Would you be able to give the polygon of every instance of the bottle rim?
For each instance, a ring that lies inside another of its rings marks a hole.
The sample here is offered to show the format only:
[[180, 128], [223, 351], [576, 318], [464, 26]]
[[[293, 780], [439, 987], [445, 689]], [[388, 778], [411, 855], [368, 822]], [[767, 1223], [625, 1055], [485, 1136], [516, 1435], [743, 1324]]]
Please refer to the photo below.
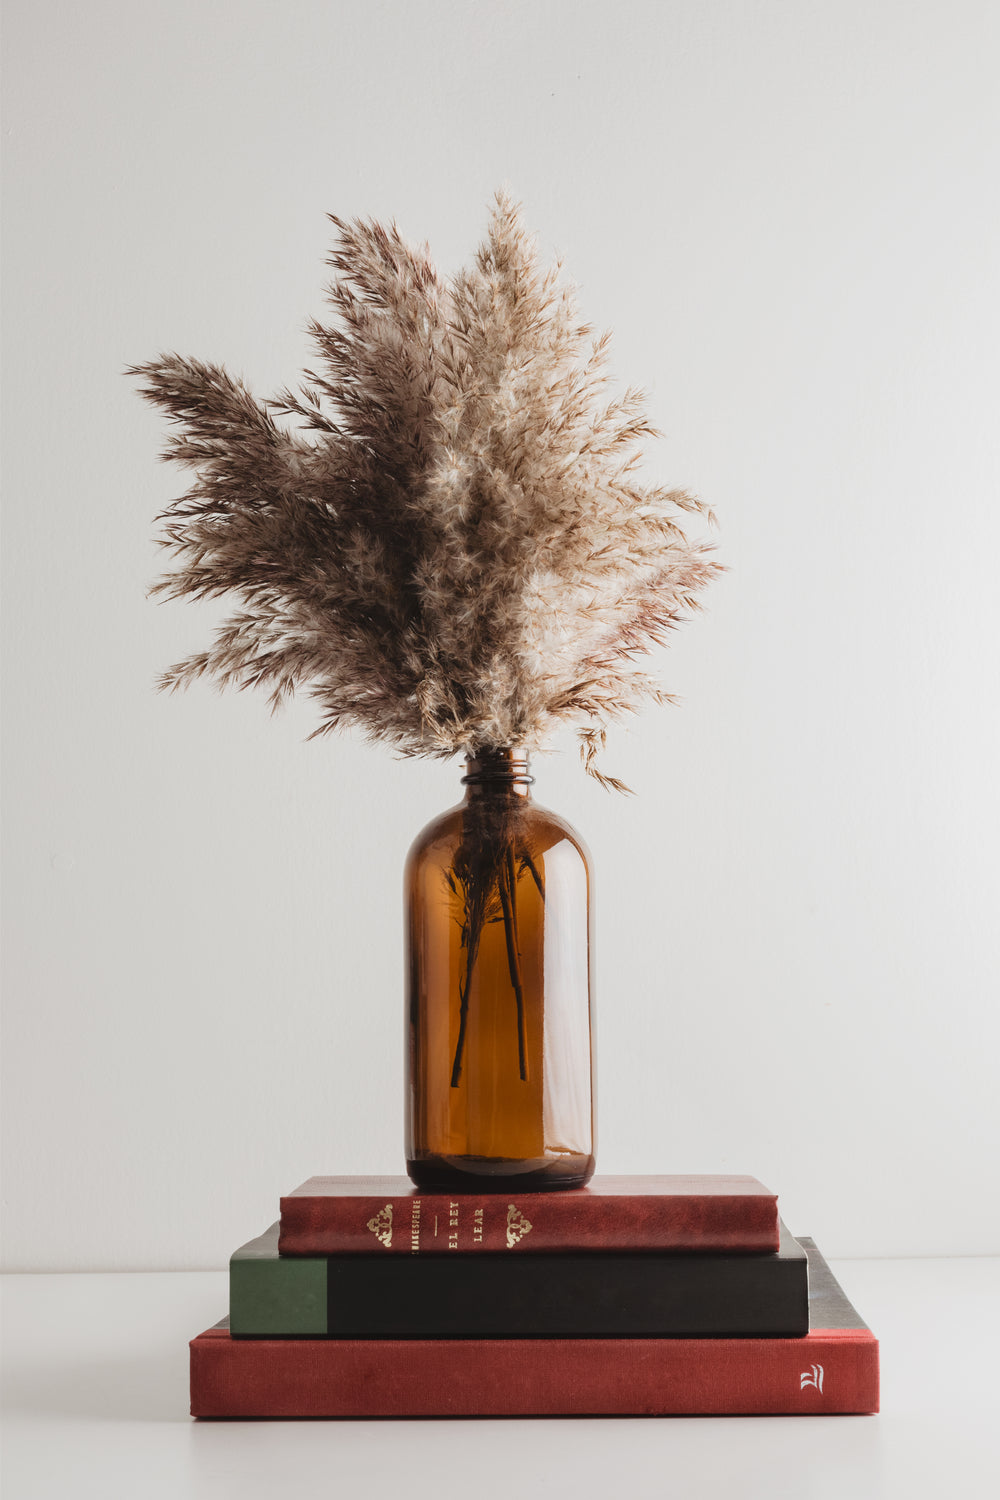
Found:
[[466, 751], [466, 772], [462, 779], [462, 785], [476, 785], [488, 782], [499, 782], [532, 785], [535, 779], [529, 772], [529, 752], [519, 748], [502, 747], [495, 749], [479, 749]]

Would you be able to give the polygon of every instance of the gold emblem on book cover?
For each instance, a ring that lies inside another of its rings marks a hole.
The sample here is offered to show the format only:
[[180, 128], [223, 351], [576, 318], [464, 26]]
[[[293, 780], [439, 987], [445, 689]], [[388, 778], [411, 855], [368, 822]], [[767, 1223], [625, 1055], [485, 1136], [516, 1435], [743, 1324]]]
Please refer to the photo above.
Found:
[[392, 1225], [393, 1213], [392, 1204], [389, 1203], [367, 1222], [367, 1229], [373, 1233], [378, 1241], [387, 1248], [391, 1246], [392, 1238]]
[[508, 1208], [507, 1221], [507, 1248], [512, 1248], [526, 1235], [531, 1231], [532, 1225], [518, 1209], [515, 1204], [510, 1204]]

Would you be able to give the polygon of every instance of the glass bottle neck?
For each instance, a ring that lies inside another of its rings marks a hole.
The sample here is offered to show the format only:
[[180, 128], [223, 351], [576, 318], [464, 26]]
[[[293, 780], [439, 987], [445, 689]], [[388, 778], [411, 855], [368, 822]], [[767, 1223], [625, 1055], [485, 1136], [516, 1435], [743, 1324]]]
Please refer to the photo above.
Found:
[[534, 779], [529, 772], [529, 758], [526, 750], [504, 748], [496, 750], [483, 750], [467, 753], [462, 783], [466, 788], [466, 801], [498, 796], [517, 796], [528, 799]]

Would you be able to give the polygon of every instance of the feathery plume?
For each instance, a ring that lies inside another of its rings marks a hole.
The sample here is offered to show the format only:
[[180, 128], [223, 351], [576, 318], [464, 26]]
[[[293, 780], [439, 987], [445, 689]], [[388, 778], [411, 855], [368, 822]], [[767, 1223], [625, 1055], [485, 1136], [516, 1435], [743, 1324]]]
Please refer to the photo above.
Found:
[[237, 607], [207, 648], [168, 669], [160, 685], [173, 690], [207, 674], [226, 686], [264, 688], [274, 707], [298, 690], [315, 698], [321, 735], [350, 724], [410, 755], [477, 754], [515, 745], [537, 750], [563, 725], [576, 727], [586, 768], [607, 786], [621, 787], [595, 766], [608, 724], [646, 703], [669, 699], [641, 662], [697, 604], [697, 595], [719, 570], [704, 542], [688, 540], [683, 523], [692, 513], [713, 519], [704, 503], [682, 490], [645, 485], [638, 474], [642, 443], [655, 436], [638, 390], [613, 395], [607, 365], [608, 335], [595, 337], [559, 264], [544, 267], [513, 200], [498, 193], [486, 237], [471, 265], [446, 280], [423, 250], [406, 245], [395, 226], [337, 220], [328, 296], [335, 320], [310, 324], [317, 362], [298, 388], [260, 402], [222, 367], [170, 354], [131, 369], [144, 395], [176, 425], [163, 456], [195, 470], [195, 485], [163, 513], [161, 541], [176, 565], [153, 589], [169, 598], [233, 597]]

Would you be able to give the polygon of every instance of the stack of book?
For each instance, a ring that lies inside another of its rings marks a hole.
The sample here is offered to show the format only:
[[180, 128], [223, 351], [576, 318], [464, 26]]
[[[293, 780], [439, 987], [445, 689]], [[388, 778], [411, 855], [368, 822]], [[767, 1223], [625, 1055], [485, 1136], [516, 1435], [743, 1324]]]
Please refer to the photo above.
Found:
[[280, 1222], [236, 1252], [230, 1263], [230, 1316], [191, 1342], [191, 1413], [197, 1417], [337, 1417], [868, 1413], [878, 1410], [878, 1346], [810, 1239], [794, 1239], [779, 1219], [776, 1197], [750, 1176], [596, 1177], [582, 1189], [510, 1195], [422, 1193], [404, 1178], [316, 1177], [280, 1201]]

